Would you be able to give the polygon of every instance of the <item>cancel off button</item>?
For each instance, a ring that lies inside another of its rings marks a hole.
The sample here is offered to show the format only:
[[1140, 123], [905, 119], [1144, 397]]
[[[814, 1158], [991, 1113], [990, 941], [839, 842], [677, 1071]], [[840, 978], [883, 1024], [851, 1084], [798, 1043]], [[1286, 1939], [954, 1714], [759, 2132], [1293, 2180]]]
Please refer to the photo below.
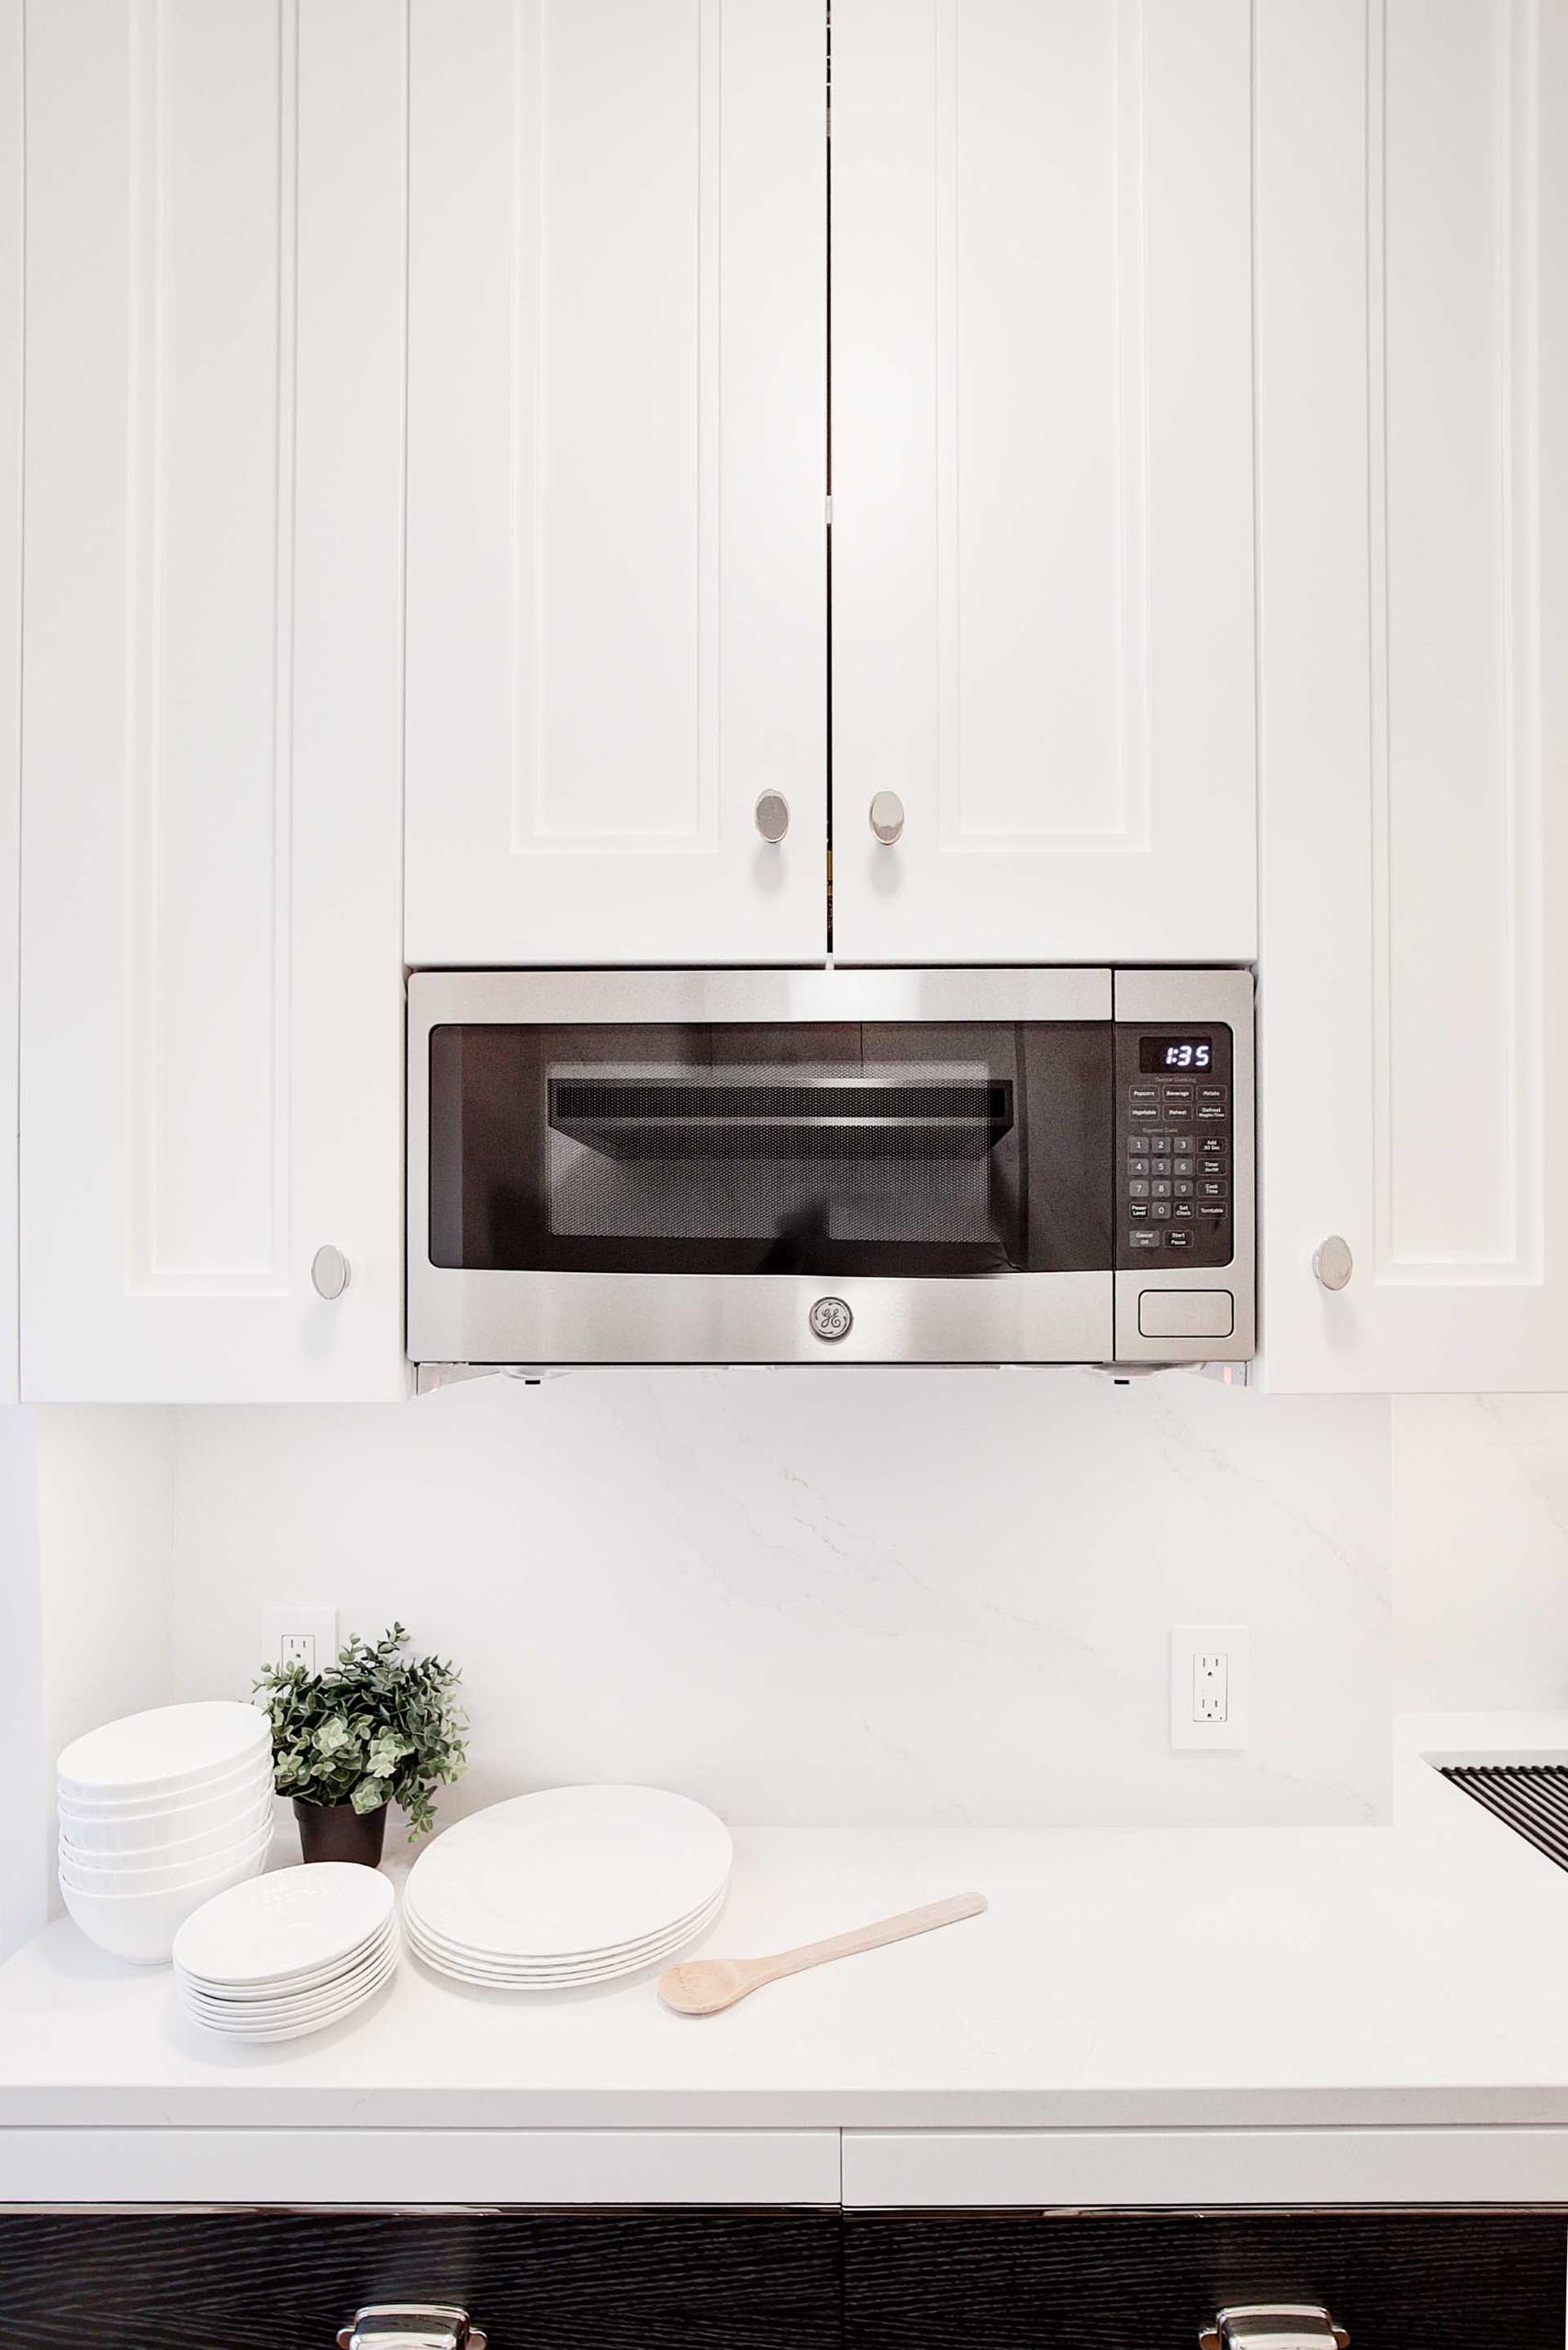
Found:
[[1234, 1298], [1229, 1291], [1193, 1289], [1160, 1292], [1147, 1290], [1140, 1292], [1138, 1304], [1138, 1327], [1141, 1337], [1159, 1338], [1226, 1338], [1234, 1331]]

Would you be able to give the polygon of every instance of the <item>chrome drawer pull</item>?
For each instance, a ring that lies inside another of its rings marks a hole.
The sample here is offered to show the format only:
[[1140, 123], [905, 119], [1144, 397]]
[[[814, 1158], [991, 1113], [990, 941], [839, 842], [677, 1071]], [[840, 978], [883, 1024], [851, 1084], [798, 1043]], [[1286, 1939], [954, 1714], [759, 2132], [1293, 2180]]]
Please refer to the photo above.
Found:
[[1333, 2322], [1326, 2309], [1319, 2305], [1269, 2303], [1241, 2306], [1220, 2310], [1212, 2326], [1204, 2328], [1199, 2335], [1200, 2350], [1347, 2350], [1350, 2334]]
[[352, 2326], [342, 2328], [336, 2337], [339, 2350], [486, 2350], [486, 2334], [471, 2325], [466, 2311], [454, 2307], [387, 2304], [361, 2307]]

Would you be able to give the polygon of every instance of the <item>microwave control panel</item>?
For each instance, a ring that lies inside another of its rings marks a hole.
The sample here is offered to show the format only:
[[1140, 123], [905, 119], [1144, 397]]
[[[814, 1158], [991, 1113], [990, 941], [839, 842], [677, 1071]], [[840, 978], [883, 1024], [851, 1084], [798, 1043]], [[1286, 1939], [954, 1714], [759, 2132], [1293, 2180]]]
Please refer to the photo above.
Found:
[[1190, 1022], [1159, 1027], [1117, 1024], [1115, 1030], [1115, 1262], [1119, 1270], [1226, 1266], [1234, 1255], [1233, 1037], [1226, 1024]]

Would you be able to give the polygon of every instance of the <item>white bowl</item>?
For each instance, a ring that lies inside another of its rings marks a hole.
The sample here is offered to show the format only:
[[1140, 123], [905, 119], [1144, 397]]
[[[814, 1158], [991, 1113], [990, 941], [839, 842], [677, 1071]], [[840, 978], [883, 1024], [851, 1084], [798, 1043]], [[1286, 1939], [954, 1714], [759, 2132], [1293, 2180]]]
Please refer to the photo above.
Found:
[[263, 1786], [258, 1794], [247, 1796], [242, 1803], [229, 1804], [211, 1824], [190, 1833], [180, 1832], [183, 1823], [175, 1822], [175, 1833], [153, 1833], [151, 1823], [140, 1830], [135, 1841], [118, 1829], [106, 1839], [92, 1823], [84, 1825], [62, 1814], [60, 1824], [61, 1851], [73, 1862], [92, 1868], [111, 1865], [121, 1871], [164, 1865], [197, 1858], [204, 1852], [216, 1852], [252, 1833], [273, 1816], [274, 1797], [271, 1786]]
[[140, 1964], [168, 1963], [178, 1929], [191, 1914], [212, 1897], [260, 1873], [265, 1859], [265, 1850], [203, 1881], [161, 1892], [138, 1895], [106, 1895], [84, 1892], [62, 1881], [62, 1890], [66, 1908], [86, 1938], [112, 1954]]
[[168, 1799], [153, 1807], [88, 1807], [62, 1795], [58, 1799], [59, 1818], [73, 1842], [95, 1851], [134, 1850], [162, 1839], [193, 1835], [242, 1816], [273, 1788], [270, 1753], [260, 1766], [190, 1798]]
[[202, 1788], [217, 1776], [252, 1762], [270, 1740], [269, 1717], [259, 1707], [240, 1700], [215, 1700], [156, 1708], [111, 1722], [70, 1743], [57, 1760], [57, 1778], [62, 1794], [90, 1802], [140, 1800]]
[[202, 1880], [218, 1869], [259, 1852], [263, 1859], [272, 1841], [274, 1821], [270, 1815], [263, 1823], [217, 1849], [157, 1865], [126, 1867], [113, 1860], [82, 1861], [62, 1844], [57, 1859], [62, 1885], [69, 1882], [77, 1891], [118, 1895], [159, 1892]]

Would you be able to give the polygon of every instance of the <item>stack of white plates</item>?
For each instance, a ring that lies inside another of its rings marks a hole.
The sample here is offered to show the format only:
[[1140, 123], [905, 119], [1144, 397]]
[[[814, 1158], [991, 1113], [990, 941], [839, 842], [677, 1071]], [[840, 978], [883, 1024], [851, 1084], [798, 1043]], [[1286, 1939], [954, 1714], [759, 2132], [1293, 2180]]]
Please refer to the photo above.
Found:
[[392, 1976], [398, 1960], [394, 1896], [388, 1880], [365, 1865], [326, 1862], [282, 1870], [219, 1894], [185, 1921], [175, 1938], [173, 1953], [181, 2005], [193, 2020], [229, 2038], [259, 2042], [303, 2036], [339, 2021], [369, 1999]]
[[687, 1797], [650, 1788], [611, 1785], [566, 1787], [511, 1799], [465, 1819], [442, 1834], [413, 1866], [405, 1892], [404, 1924], [409, 1945], [427, 1964], [449, 1975], [478, 1985], [545, 1989], [597, 1983], [662, 1963], [701, 1933], [718, 1914], [728, 1888], [733, 1848], [728, 1831], [714, 1815]]
[[261, 1872], [270, 1846], [274, 1818], [270, 1723], [264, 1712], [239, 1701], [213, 1701], [158, 1708], [106, 1725], [68, 1745], [58, 1760], [59, 1875], [66, 1908], [85, 1934], [116, 1955], [148, 1963], [168, 1960], [175, 1931], [189, 1913], [217, 1892]]

